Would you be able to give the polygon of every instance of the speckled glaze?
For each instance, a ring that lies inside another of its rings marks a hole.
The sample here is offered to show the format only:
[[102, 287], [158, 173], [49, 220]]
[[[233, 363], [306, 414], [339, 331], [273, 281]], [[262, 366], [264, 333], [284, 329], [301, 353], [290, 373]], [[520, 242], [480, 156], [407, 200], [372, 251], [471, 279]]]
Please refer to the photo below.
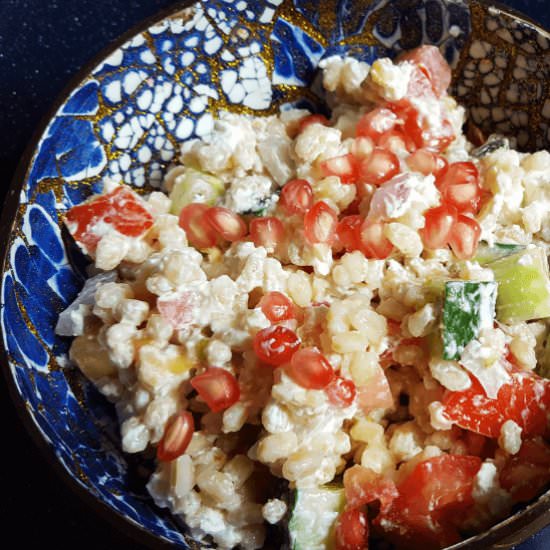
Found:
[[[479, 3], [445, 0], [356, 0], [270, 0], [237, 2], [206, 1], [157, 21], [119, 46], [87, 73], [57, 110], [37, 142], [22, 181], [17, 182], [6, 214], [13, 218], [13, 226], [6, 225], [1, 322], [7, 369], [32, 421], [70, 477], [107, 506], [147, 532], [185, 548], [191, 545], [174, 520], [154, 506], [145, 492], [148, 461], [122, 455], [114, 410], [79, 373], [67, 365], [68, 340], [53, 334], [58, 313], [71, 302], [82, 285], [85, 260], [72, 248], [62, 229], [62, 212], [99, 190], [106, 175], [146, 191], [157, 186], [183, 140], [207, 135], [219, 109], [258, 114], [272, 113], [290, 103], [322, 108], [322, 100], [311, 86], [320, 59], [337, 53], [354, 55], [368, 61], [425, 43], [438, 44], [454, 68], [454, 92], [469, 108], [473, 118], [484, 130], [496, 130], [516, 136], [521, 147], [536, 148], [550, 144], [550, 35], [501, 11]], [[492, 541], [513, 534], [515, 543], [530, 531], [517, 531], [538, 510], [532, 507], [473, 544], [487, 549]]]

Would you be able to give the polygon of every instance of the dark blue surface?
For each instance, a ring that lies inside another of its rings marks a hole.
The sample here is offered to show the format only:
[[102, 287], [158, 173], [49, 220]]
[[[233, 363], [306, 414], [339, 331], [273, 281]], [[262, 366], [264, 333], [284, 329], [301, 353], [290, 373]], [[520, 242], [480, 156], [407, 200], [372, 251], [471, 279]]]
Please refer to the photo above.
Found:
[[[57, 95], [76, 71], [113, 39], [144, 18], [176, 2], [165, 0], [0, 0], [0, 141], [0, 165], [3, 176], [0, 188], [5, 191], [14, 168], [32, 132]], [[5, 537], [12, 534], [20, 539], [24, 548], [53, 541], [57, 549], [72, 548], [141, 548], [137, 544], [112, 531], [109, 526], [80, 504], [75, 496], [65, 489], [46, 465], [24, 432], [7, 397], [2, 378], [0, 400], [4, 444], [0, 482], [2, 489], [2, 523]], [[550, 28], [550, 14], [545, 8], [548, 0], [524, 0], [509, 2]], [[521, 550], [537, 550], [550, 547], [550, 528], [527, 544], [520, 546]], [[68, 106], [73, 112], [93, 109], [94, 105], [88, 105], [85, 97], [76, 97]], [[20, 523], [28, 521], [26, 530], [21, 532]], [[47, 171], [49, 159], [44, 159], [43, 169]]]

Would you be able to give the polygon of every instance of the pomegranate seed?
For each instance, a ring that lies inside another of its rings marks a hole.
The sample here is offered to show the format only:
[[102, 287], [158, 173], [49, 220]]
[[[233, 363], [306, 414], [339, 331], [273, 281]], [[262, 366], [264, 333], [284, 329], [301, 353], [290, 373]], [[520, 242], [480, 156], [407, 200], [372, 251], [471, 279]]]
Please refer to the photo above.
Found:
[[444, 203], [443, 205], [426, 211], [424, 215], [425, 219], [425, 226], [419, 231], [425, 247], [432, 250], [443, 248], [449, 244], [449, 239], [451, 230], [457, 219], [458, 214], [455, 207]]
[[481, 228], [476, 220], [465, 215], [459, 214], [455, 223], [450, 231], [449, 242], [452, 250], [457, 258], [461, 260], [466, 260], [474, 257], [477, 249], [481, 233]]
[[256, 335], [253, 342], [253, 348], [258, 358], [262, 361], [272, 366], [279, 366], [289, 361], [300, 345], [300, 340], [294, 331], [279, 325], [274, 325], [261, 330]]
[[179, 225], [185, 230], [189, 243], [198, 248], [206, 248], [215, 246], [217, 240], [217, 234], [213, 227], [206, 221], [205, 215], [209, 208], [207, 205], [200, 203], [191, 203], [183, 208], [179, 217]]
[[304, 214], [310, 209], [313, 203], [313, 192], [310, 184], [305, 179], [295, 179], [288, 182], [282, 187], [279, 204], [285, 211], [288, 215], [297, 214]]
[[302, 118], [299, 122], [299, 133], [303, 132], [306, 128], [312, 124], [316, 123], [321, 124], [326, 126], [329, 125], [329, 121], [324, 115], [320, 114], [311, 114], [313, 115], [308, 115]]
[[348, 251], [359, 250], [358, 232], [360, 227], [363, 222], [363, 218], [358, 215], [350, 215], [342, 218], [336, 228], [336, 233], [340, 244]]
[[432, 174], [437, 177], [447, 166], [447, 160], [435, 153], [426, 149], [418, 149], [405, 160], [410, 170], [426, 175]]
[[164, 462], [169, 462], [174, 460], [183, 454], [187, 448], [191, 440], [194, 430], [194, 422], [193, 417], [189, 411], [182, 411], [168, 421], [162, 438], [157, 449], [157, 460]]
[[406, 135], [410, 136], [417, 148], [425, 148], [437, 152], [444, 151], [456, 137], [452, 125], [444, 113], [438, 124], [434, 125], [422, 115], [413, 109], [406, 110], [404, 130]]
[[393, 245], [384, 235], [384, 223], [369, 220], [365, 220], [359, 228], [358, 237], [360, 245], [360, 249], [367, 258], [383, 259], [387, 258], [393, 249]]
[[445, 94], [451, 82], [451, 70], [448, 64], [438, 48], [432, 45], [425, 45], [406, 53], [399, 57], [399, 61], [408, 61], [418, 66], [430, 81], [434, 93], [439, 97]]
[[282, 223], [278, 218], [272, 217], [254, 218], [250, 223], [250, 237], [256, 246], [263, 246], [269, 251], [273, 251], [284, 238], [284, 227]]
[[368, 544], [369, 526], [366, 513], [359, 508], [346, 508], [339, 516], [336, 521], [334, 530], [335, 534], [335, 541], [334, 550], [364, 550], [368, 548]]
[[336, 234], [336, 227], [338, 222], [337, 215], [324, 201], [318, 201], [306, 214], [304, 218], [304, 235], [306, 239], [310, 244], [321, 243], [333, 244]]
[[295, 318], [294, 304], [287, 296], [280, 292], [276, 291], [272, 291], [263, 296], [259, 304], [262, 311], [271, 323], [276, 323]]
[[367, 137], [362, 136], [356, 138], [353, 142], [350, 149], [351, 154], [355, 157], [356, 160], [368, 157], [372, 152], [374, 148], [374, 143], [371, 139]]
[[359, 176], [361, 181], [375, 185], [379, 185], [384, 182], [389, 180], [399, 173], [399, 159], [395, 154], [389, 151], [376, 147], [368, 158], [362, 160], [359, 166]]
[[356, 159], [350, 152], [348, 154], [328, 159], [320, 163], [320, 168], [324, 177], [331, 176], [338, 176], [342, 184], [353, 183], [356, 179]]
[[329, 402], [336, 406], [343, 407], [349, 407], [353, 402], [356, 395], [356, 387], [352, 380], [347, 379], [337, 376], [325, 389]]
[[459, 212], [477, 212], [481, 197], [479, 173], [475, 165], [470, 162], [457, 162], [449, 165], [436, 179], [436, 184], [440, 190], [443, 196], [445, 201], [456, 207]]
[[332, 366], [326, 358], [315, 348], [303, 348], [295, 352], [292, 357], [288, 371], [289, 376], [298, 384], [307, 389], [315, 389], [319, 390], [325, 388], [332, 380], [334, 376], [334, 372]]
[[391, 130], [398, 124], [399, 119], [395, 113], [388, 109], [383, 107], [378, 107], [362, 116], [357, 125], [356, 130], [356, 135], [369, 138], [376, 142], [382, 135]]
[[240, 391], [238, 383], [235, 377], [228, 371], [222, 368], [214, 367], [208, 367], [204, 373], [193, 378], [190, 383], [213, 412], [218, 412], [227, 409], [238, 401], [240, 397]]
[[394, 153], [399, 153], [405, 151], [414, 151], [416, 148], [415, 143], [407, 138], [402, 130], [398, 128], [395, 128], [383, 134], [378, 141], [378, 147], [382, 148]]
[[247, 231], [246, 224], [239, 215], [228, 209], [223, 207], [210, 207], [204, 215], [206, 220], [215, 231], [224, 239], [228, 241], [233, 242], [240, 240], [246, 235]]

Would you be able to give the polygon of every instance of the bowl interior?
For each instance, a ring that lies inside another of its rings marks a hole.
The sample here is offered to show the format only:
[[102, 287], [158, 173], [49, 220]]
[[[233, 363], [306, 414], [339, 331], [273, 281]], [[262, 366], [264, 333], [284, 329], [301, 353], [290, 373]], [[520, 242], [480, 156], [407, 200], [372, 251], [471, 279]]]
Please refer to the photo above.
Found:
[[472, 118], [486, 133], [497, 132], [515, 136], [520, 149], [536, 149], [550, 145], [550, 43], [548, 33], [499, 9], [491, 9], [481, 3], [452, 0], [408, 1], [267, 0], [229, 4], [208, 0], [151, 23], [104, 56], [61, 101], [22, 167], [20, 182], [3, 215], [14, 223], [6, 226], [1, 322], [8, 372], [32, 422], [71, 478], [118, 514], [156, 536], [186, 548], [185, 538], [172, 517], [151, 504], [144, 487], [150, 465], [144, 458], [122, 455], [113, 407], [75, 370], [67, 366], [68, 340], [53, 334], [57, 316], [74, 298], [83, 283], [85, 260], [71, 245], [62, 228], [61, 213], [101, 187], [104, 177], [114, 177], [140, 189], [156, 188], [183, 140], [207, 135], [219, 110], [268, 115], [289, 104], [323, 109], [323, 99], [312, 85], [320, 59], [333, 55], [352, 55], [369, 61], [426, 43], [439, 45], [454, 69], [453, 92], [468, 109]]

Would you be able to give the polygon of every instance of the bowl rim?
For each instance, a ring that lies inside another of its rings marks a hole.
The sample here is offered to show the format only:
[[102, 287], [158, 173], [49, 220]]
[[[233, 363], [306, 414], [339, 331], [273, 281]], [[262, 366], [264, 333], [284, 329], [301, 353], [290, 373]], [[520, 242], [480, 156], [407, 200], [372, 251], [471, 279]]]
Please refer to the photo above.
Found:
[[[173, 5], [155, 12], [112, 40], [97, 53], [75, 73], [57, 95], [55, 100], [40, 119], [17, 165], [9, 184], [0, 216], [0, 274], [5, 274], [12, 233], [14, 229], [21, 191], [28, 178], [39, 143], [52, 119], [71, 95], [102, 61], [132, 38], [166, 19], [176, 16], [183, 10], [199, 3], [203, 0], [176, 0]], [[52, 445], [47, 442], [37, 426], [18, 389], [10, 367], [7, 351], [4, 346], [4, 331], [0, 323], [0, 369], [3, 374], [11, 401], [30, 439], [39, 450], [41, 456], [58, 478], [63, 480], [65, 486], [90, 509], [110, 525], [120, 530], [123, 534], [137, 543], [144, 544], [149, 548], [163, 550], [177, 547], [175, 543], [153, 534], [142, 526], [92, 494], [89, 488], [73, 478], [59, 460]], [[445, 550], [505, 550], [523, 542], [528, 538], [550, 524], [550, 489], [525, 508], [479, 534], [446, 548]], [[462, 0], [467, 7], [476, 3], [488, 8], [492, 7], [504, 15], [520, 21], [550, 39], [550, 31], [533, 19], [520, 11], [497, 1], [485, 0]], [[191, 550], [198, 544], [190, 540]]]

